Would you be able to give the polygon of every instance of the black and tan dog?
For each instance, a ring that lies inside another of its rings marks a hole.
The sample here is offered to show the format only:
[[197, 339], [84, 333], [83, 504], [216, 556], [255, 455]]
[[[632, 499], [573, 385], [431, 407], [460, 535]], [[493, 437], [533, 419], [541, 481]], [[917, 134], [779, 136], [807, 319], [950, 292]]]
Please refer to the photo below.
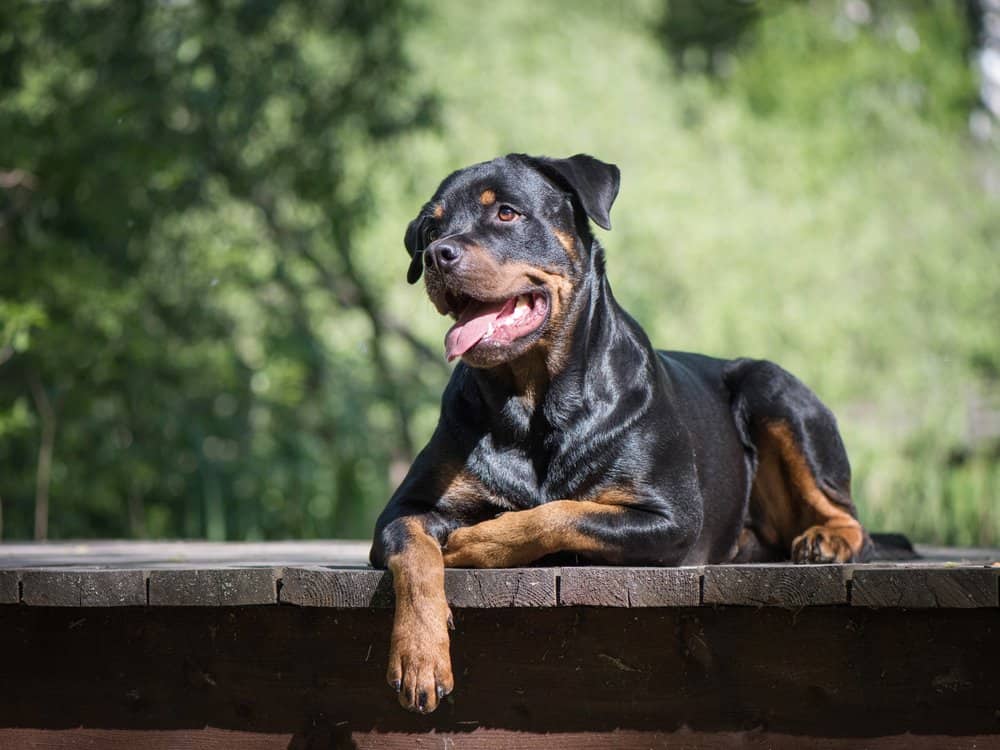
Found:
[[804, 384], [773, 363], [757, 360], [722, 360], [694, 354], [654, 350], [642, 328], [616, 303], [606, 277], [604, 251], [591, 233], [588, 219], [606, 229], [619, 186], [619, 169], [583, 154], [558, 160], [514, 154], [452, 173], [406, 230], [405, 243], [411, 257], [408, 282], [425, 277], [427, 292], [439, 312], [457, 319], [444, 340], [448, 359], [461, 358], [444, 393], [438, 427], [377, 522], [371, 562], [392, 571], [397, 602], [387, 677], [405, 708], [429, 713], [453, 687], [448, 634], [451, 618], [444, 591], [444, 567], [519, 567], [560, 552], [600, 564], [670, 565], [789, 559], [803, 563], [842, 562], [859, 558], [871, 544], [850, 500], [850, 467], [833, 415]]

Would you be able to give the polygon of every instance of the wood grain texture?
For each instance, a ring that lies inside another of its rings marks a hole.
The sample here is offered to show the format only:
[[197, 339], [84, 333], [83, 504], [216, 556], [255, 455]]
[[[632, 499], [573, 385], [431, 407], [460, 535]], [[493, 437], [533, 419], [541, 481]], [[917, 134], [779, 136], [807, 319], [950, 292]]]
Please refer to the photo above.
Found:
[[294, 607], [175, 607], [77, 608], [0, 606], [0, 636], [5, 648], [0, 676], [0, 729], [117, 729], [144, 732], [191, 731], [211, 727], [242, 732], [293, 736], [292, 748], [350, 747], [349, 738], [403, 736], [438, 747], [483, 728], [557, 741], [562, 734], [609, 734], [618, 730], [679, 738], [687, 730], [700, 733], [746, 733], [747, 741], [772, 734], [811, 738], [837, 738], [863, 748], [874, 738], [910, 735], [915, 746], [923, 736], [973, 737], [998, 733], [1000, 633], [996, 612], [984, 609], [883, 610], [845, 607], [808, 607], [798, 610], [742, 607], [628, 608], [618, 607], [458, 608], [451, 646], [457, 688], [434, 714], [422, 717], [403, 711], [384, 681], [393, 613], [389, 609]]
[[[259, 542], [147, 541], [87, 540], [78, 542], [5, 542], [0, 545], [0, 568], [72, 566], [102, 566], [147, 568], [166, 567], [203, 567], [241, 564], [272, 567], [322, 565], [363, 568], [367, 566], [370, 540], [307, 540]], [[977, 562], [983, 564], [1000, 561], [1000, 549], [978, 548], [950, 548], [916, 545], [916, 549], [926, 562]]]
[[352, 744], [343, 746], [365, 750], [408, 750], [412, 749], [473, 750], [650, 750], [860, 750], [968, 750], [972, 748], [997, 748], [997, 736], [956, 737], [945, 735], [901, 735], [866, 738], [861, 742], [856, 738], [804, 736], [776, 733], [761, 729], [739, 732], [710, 732], [682, 729], [675, 732], [619, 730], [604, 732], [570, 732], [555, 734], [531, 734], [513, 731], [477, 728], [468, 733], [437, 733], [423, 736], [408, 734], [354, 734], [351, 738]]
[[[949, 566], [925, 563], [917, 565], [881, 566], [794, 566], [790, 565], [708, 566], [701, 568], [630, 568], [576, 567], [446, 571], [446, 593], [454, 607], [521, 607], [576, 606], [645, 607], [716, 605], [798, 608], [806, 606], [847, 604], [866, 607], [941, 608], [1000, 607], [1000, 568]], [[128, 568], [25, 568], [0, 571], [0, 603], [18, 603], [18, 580], [22, 581], [21, 602], [33, 606], [136, 606], [224, 606], [276, 604], [279, 600], [277, 581], [281, 577], [280, 603], [308, 606], [344, 608], [392, 606], [391, 577], [383, 571], [360, 568], [299, 566], [282, 569], [263, 567], [163, 568], [150, 571]], [[850, 594], [844, 580], [851, 578]]]
[[0, 604], [15, 604], [19, 602], [19, 575], [17, 571], [11, 570], [0, 570]]
[[704, 576], [703, 603], [715, 605], [771, 606], [793, 609], [806, 606], [846, 604], [848, 600], [846, 580], [848, 569], [840, 565], [727, 565], [729, 566], [706, 566]]
[[859, 607], [922, 608], [972, 608], [1000, 606], [998, 594], [998, 581], [1000, 577], [1000, 569], [977, 567], [932, 568], [928, 567], [907, 567], [871, 568], [859, 566], [853, 572], [851, 591], [851, 605]]
[[64, 569], [44, 570], [25, 570], [21, 572], [22, 603], [33, 606], [82, 607], [109, 607], [142, 606], [146, 605], [146, 593], [145, 574], [140, 570], [92, 570]]
[[148, 602], [150, 606], [207, 606], [214, 607], [260, 605], [272, 605], [277, 603], [277, 580], [281, 573], [271, 568], [210, 568], [198, 569], [155, 570], [149, 573]]
[[521, 568], [513, 569], [469, 570], [451, 569], [445, 570], [445, 588], [448, 601], [452, 607], [465, 608], [548, 607], [557, 606], [556, 584], [558, 568]]
[[700, 578], [702, 569], [696, 567], [674, 568], [641, 568], [580, 567], [561, 569], [559, 598], [561, 605], [574, 606], [641, 607], [698, 606], [700, 602]]
[[312, 566], [284, 568], [282, 574], [279, 596], [281, 603], [303, 606], [344, 608], [369, 607], [391, 607], [393, 603], [393, 594], [390, 574], [382, 570], [347, 570]]
[[21, 750], [78, 750], [82, 748], [97, 750], [204, 750], [229, 750], [234, 747], [243, 750], [288, 750], [293, 734], [272, 734], [236, 731], [207, 727], [202, 729], [162, 731], [142, 731], [123, 729], [108, 729], [78, 728], [58, 730], [28, 729], [0, 729], [0, 747]]
[[[174, 606], [220, 606], [276, 604], [341, 608], [391, 607], [391, 582], [384, 573], [366, 566], [367, 542], [194, 543], [186, 542], [89, 542], [41, 544], [0, 544], [0, 604], [22, 603], [33, 606], [128, 606], [144, 604]], [[463, 608], [546, 607], [552, 606], [649, 607], [720, 605], [794, 608], [845, 604], [850, 597], [855, 606], [921, 608], [1000, 607], [997, 589], [1000, 569], [981, 563], [950, 563], [927, 559], [898, 564], [825, 566], [757, 565], [674, 568], [544, 567], [486, 570], [447, 570], [446, 591], [452, 606]], [[940, 554], [954, 553], [956, 559], [1000, 557], [1000, 550], [935, 550]], [[19, 600], [19, 580], [26, 594]]]
[[264, 542], [142, 541], [105, 540], [88, 540], [77, 542], [5, 542], [0, 545], [0, 568], [100, 565], [119, 568], [204, 567], [244, 564], [265, 567], [281, 567], [285, 565], [332, 565], [356, 567], [366, 567], [370, 541], [338, 540], [307, 540]]
[[[470, 570], [445, 570], [445, 590], [449, 605], [458, 608], [546, 607], [556, 605], [556, 568], [530, 568], [526, 569]], [[363, 607], [393, 607], [392, 574], [379, 570], [346, 570], [315, 567], [285, 568], [281, 581], [280, 602], [297, 605], [344, 608]]]
[[449, 750], [603, 750], [802, 750], [856, 750], [860, 747], [875, 750], [961, 750], [996, 747], [997, 735], [957, 737], [942, 734], [928, 735], [895, 735], [867, 738], [861, 743], [854, 737], [808, 737], [757, 730], [741, 732], [707, 732], [682, 729], [675, 732], [625, 730], [602, 732], [568, 732], [556, 734], [538, 734], [474, 727], [462, 732], [439, 732], [423, 735], [412, 733], [329, 733], [302, 741], [296, 735], [241, 732], [211, 728], [167, 731], [80, 728], [64, 730], [0, 729], [0, 748], [16, 748], [20, 750], [77, 750], [82, 747], [105, 750], [227, 750], [237, 747], [244, 750]]

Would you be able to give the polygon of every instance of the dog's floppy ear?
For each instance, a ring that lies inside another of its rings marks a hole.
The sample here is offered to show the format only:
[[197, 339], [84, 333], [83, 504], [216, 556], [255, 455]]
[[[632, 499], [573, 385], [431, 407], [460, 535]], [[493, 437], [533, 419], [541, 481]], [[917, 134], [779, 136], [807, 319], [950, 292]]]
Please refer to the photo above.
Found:
[[584, 210], [593, 221], [605, 230], [611, 230], [610, 210], [618, 194], [620, 185], [620, 171], [616, 165], [603, 162], [585, 154], [579, 154], [563, 159], [555, 159], [542, 157], [535, 160], [544, 172], [557, 176], [557, 180], [563, 182], [577, 195]]
[[411, 261], [407, 274], [407, 283], [414, 284], [420, 279], [423, 269], [423, 237], [421, 229], [423, 217], [419, 216], [409, 223], [404, 236], [404, 243], [407, 251], [411, 257]]

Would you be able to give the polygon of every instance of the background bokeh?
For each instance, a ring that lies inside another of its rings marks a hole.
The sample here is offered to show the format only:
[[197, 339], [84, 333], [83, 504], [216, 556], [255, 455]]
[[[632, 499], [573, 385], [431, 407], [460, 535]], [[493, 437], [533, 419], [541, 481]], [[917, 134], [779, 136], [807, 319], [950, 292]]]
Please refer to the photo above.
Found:
[[855, 470], [855, 494], [865, 523], [931, 543], [1000, 545], [1000, 129], [984, 95], [982, 50], [990, 44], [985, 3], [942, 0], [776, 2], [681, 0], [472, 3], [227, 0], [12, 2], [0, 5], [0, 538], [201, 537], [216, 539], [362, 537], [434, 425], [447, 367], [441, 343], [447, 325], [405, 277], [402, 230], [447, 172], [510, 151], [563, 156], [583, 151], [619, 165], [624, 178], [610, 233], [601, 232], [615, 294], [664, 348], [774, 358], [811, 385], [838, 414]]

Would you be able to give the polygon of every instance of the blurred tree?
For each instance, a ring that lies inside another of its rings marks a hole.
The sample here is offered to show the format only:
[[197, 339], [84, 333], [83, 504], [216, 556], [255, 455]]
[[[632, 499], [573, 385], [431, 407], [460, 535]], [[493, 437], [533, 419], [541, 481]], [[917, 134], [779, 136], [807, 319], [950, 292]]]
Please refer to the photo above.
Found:
[[33, 3], [16, 1], [0, 7], [0, 465], [7, 536], [182, 535], [216, 538], [366, 532], [369, 523], [357, 502], [363, 495], [386, 494], [390, 461], [408, 461], [414, 449], [407, 419], [420, 382], [401, 383], [386, 364], [387, 339], [397, 338], [411, 357], [430, 356], [403, 323], [385, 314], [376, 291], [354, 264], [354, 237], [372, 216], [369, 189], [374, 153], [404, 130], [431, 124], [434, 103], [409, 83], [400, 34], [410, 15], [403, 0], [280, 3], [266, 0]]
[[[725, 256], [744, 271], [752, 265], [733, 260], [743, 252], [760, 275], [746, 274], [754, 295], [740, 295], [738, 279], [717, 300], [703, 332], [723, 331], [727, 350], [745, 351], [760, 331], [771, 330], [773, 357], [790, 366], [836, 400], [855, 469], [854, 490], [864, 521], [875, 528], [904, 530], [918, 539], [965, 544], [995, 544], [1000, 526], [996, 496], [1000, 487], [1000, 348], [995, 330], [1000, 311], [997, 274], [985, 271], [997, 263], [997, 142], [985, 112], [976, 113], [977, 87], [970, 54], [988, 24], [978, 3], [841, 0], [826, 2], [763, 2], [663, 0], [655, 36], [681, 75], [672, 81], [682, 124], [695, 141], [712, 140], [735, 169], [725, 170], [703, 153], [695, 157], [718, 192], [732, 190], [722, 202], [730, 233]], [[768, 283], [765, 269], [789, 282], [774, 296]], [[699, 232], [713, 220], [706, 212], [690, 223]], [[746, 214], [740, 223], [736, 198], [746, 201]], [[829, 304], [817, 287], [840, 298]], [[689, 228], [684, 242], [696, 248]], [[988, 99], [982, 78], [979, 99]], [[823, 363], [810, 374], [808, 362]]]
[[718, 76], [724, 70], [727, 56], [738, 47], [760, 16], [760, 6], [756, 0], [665, 0], [663, 13], [658, 28], [677, 69], [682, 72], [707, 73]]
[[[361, 4], [185, 0], [41, 2], [0, 2], [0, 519], [5, 537], [28, 537], [48, 519], [50, 536], [364, 536], [416, 443], [433, 428], [446, 367], [421, 341], [440, 341], [442, 322], [403, 277], [402, 227], [443, 175], [457, 167], [507, 151], [559, 154], [587, 151], [622, 165], [625, 180], [608, 254], [616, 292], [659, 344], [723, 355], [766, 356], [784, 363], [820, 392], [840, 417], [855, 468], [855, 488], [866, 523], [939, 543], [994, 544], [1000, 537], [998, 435], [1000, 372], [996, 127], [978, 117], [969, 138], [969, 114], [977, 95], [968, 16], [955, 0], [787, 2], [720, 0], [568, 4], [509, 0], [500, 24], [474, 3], [401, 0]], [[416, 82], [435, 91], [440, 113]], [[402, 2], [420, 4], [418, 20]]]

